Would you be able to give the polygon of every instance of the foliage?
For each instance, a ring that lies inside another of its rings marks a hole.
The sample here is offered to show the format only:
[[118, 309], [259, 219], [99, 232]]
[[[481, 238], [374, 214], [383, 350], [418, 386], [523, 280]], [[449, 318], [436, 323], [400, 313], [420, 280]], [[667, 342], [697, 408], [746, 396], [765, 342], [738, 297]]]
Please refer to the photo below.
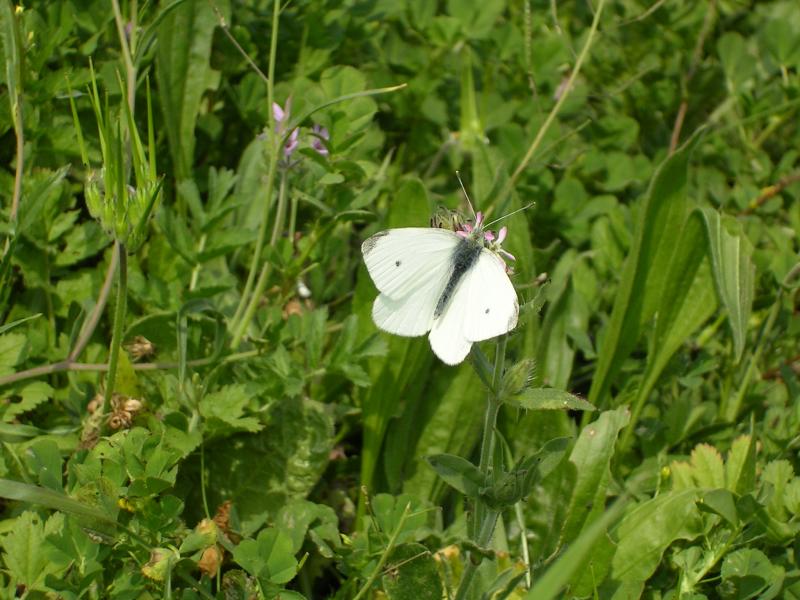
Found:
[[[178, 0], [173, 2], [61, 1], [19, 6], [0, 0], [0, 134], [4, 147], [0, 183], [0, 448], [0, 593], [3, 597], [352, 598], [790, 598], [800, 596], [796, 545], [800, 515], [798, 311], [800, 196], [800, 13], [792, 0], [699, 2], [389, 1]], [[477, 208], [495, 218], [533, 204], [505, 220], [521, 309], [519, 326], [506, 340], [485, 342], [458, 368], [437, 363], [425, 341], [378, 333], [369, 316], [375, 291], [360, 258], [360, 241], [387, 227], [424, 226], [438, 207], [463, 208], [458, 169]]]

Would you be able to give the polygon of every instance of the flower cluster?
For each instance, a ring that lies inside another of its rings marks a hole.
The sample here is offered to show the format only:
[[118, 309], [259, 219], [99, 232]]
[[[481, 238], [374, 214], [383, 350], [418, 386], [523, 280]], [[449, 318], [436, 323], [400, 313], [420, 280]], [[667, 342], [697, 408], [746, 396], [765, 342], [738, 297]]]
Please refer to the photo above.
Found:
[[492, 230], [483, 230], [483, 216], [482, 212], [477, 212], [475, 220], [475, 224], [464, 223], [459, 231], [455, 232], [462, 237], [469, 237], [482, 238], [483, 242], [490, 250], [499, 254], [505, 259], [515, 261], [515, 257], [501, 247], [502, 242], [504, 241], [507, 235], [507, 227], [503, 226], [496, 235]]
[[[276, 134], [282, 137], [286, 134], [290, 120], [291, 98], [288, 98], [283, 108], [278, 103], [274, 102], [272, 106]], [[330, 135], [327, 129], [317, 124], [314, 124], [311, 131], [311, 139], [309, 143], [311, 148], [323, 156], [327, 156], [329, 152], [325, 142], [330, 139]], [[292, 155], [300, 144], [300, 135], [299, 128], [294, 128], [289, 135], [283, 147], [283, 158], [288, 163]]]

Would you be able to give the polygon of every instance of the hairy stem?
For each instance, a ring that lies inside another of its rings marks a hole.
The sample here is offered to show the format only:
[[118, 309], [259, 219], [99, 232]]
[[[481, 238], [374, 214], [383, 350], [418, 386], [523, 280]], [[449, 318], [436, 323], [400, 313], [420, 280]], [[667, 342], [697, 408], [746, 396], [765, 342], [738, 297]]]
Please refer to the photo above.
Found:
[[[494, 464], [494, 451], [496, 440], [496, 424], [501, 402], [501, 385], [504, 368], [505, 354], [507, 336], [503, 335], [497, 341], [494, 368], [492, 376], [492, 387], [488, 393], [481, 447], [479, 468], [487, 481], [497, 473]], [[481, 500], [477, 498], [475, 506], [475, 529], [472, 536], [476, 544], [481, 547], [488, 546], [493, 535], [499, 512], [485, 505]], [[481, 559], [469, 553], [459, 587], [456, 593], [455, 600], [463, 600], [467, 596]]]
[[119, 266], [118, 277], [117, 300], [114, 316], [111, 346], [110, 351], [109, 364], [104, 397], [104, 410], [108, 411], [116, 380], [116, 374], [126, 309], [127, 283], [127, 256], [124, 244], [117, 242], [117, 247]]

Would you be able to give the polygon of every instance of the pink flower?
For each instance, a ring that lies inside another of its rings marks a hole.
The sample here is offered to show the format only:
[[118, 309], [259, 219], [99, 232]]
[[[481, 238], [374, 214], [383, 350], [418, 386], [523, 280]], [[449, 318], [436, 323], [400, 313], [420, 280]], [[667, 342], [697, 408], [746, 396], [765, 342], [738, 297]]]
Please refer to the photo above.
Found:
[[328, 148], [322, 140], [326, 141], [330, 139], [330, 135], [327, 129], [317, 124], [312, 127], [312, 136], [311, 147], [321, 155], [326, 156], [329, 154]]
[[[272, 107], [275, 122], [275, 129], [277, 134], [282, 137], [285, 133], [290, 120], [291, 98], [287, 98], [284, 108], [274, 101]], [[291, 131], [283, 149], [284, 153], [284, 158], [288, 159], [299, 145], [299, 130], [296, 128]]]

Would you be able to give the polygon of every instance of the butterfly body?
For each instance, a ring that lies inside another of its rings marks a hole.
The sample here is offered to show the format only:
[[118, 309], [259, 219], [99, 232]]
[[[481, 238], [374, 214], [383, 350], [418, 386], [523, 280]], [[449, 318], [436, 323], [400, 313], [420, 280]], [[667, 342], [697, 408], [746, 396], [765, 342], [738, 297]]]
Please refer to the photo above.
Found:
[[469, 228], [458, 232], [441, 228], [401, 228], [379, 232], [362, 243], [362, 252], [368, 271], [380, 293], [374, 302], [372, 316], [377, 326], [388, 332], [403, 336], [419, 336], [430, 332], [429, 340], [436, 355], [447, 364], [457, 364], [465, 358], [473, 343], [501, 335], [513, 329], [517, 322], [518, 306], [516, 293], [506, 272], [506, 264], [498, 253], [494, 237], [477, 228]]

